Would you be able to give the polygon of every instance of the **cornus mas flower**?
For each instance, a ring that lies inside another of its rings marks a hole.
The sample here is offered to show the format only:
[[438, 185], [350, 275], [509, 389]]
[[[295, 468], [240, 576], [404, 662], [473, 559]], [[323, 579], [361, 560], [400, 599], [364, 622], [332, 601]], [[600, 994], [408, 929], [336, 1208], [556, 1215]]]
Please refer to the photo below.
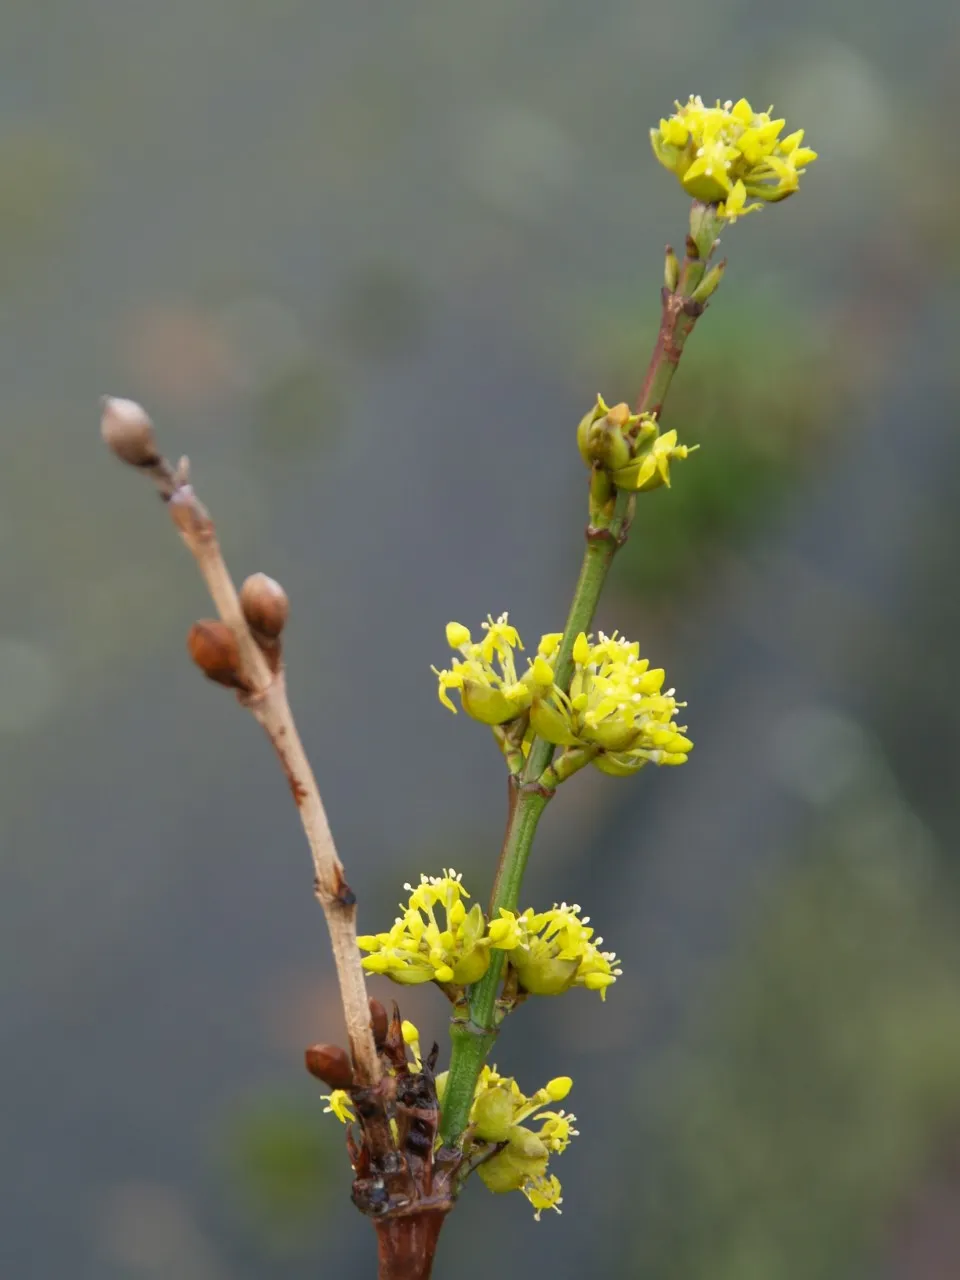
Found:
[[[488, 924], [478, 904], [467, 911], [462, 900], [469, 897], [459, 874], [449, 870], [439, 877], [421, 876], [418, 887], [406, 886], [411, 896], [390, 932], [358, 937], [358, 946], [369, 953], [361, 963], [367, 972], [382, 974], [399, 983], [409, 985], [431, 981], [446, 985], [464, 986], [480, 980], [489, 966], [491, 948], [505, 952], [523, 991], [533, 995], [558, 995], [576, 985], [600, 992], [602, 998], [621, 972], [615, 953], [600, 951], [601, 942], [578, 905], [556, 904], [550, 910], [537, 913], [530, 908], [520, 913], [501, 908], [497, 919]], [[416, 1059], [419, 1052], [412, 1024], [404, 1023], [404, 1036]], [[442, 909], [445, 918], [437, 919], [437, 910]]]
[[578, 448], [587, 467], [601, 466], [617, 487], [637, 492], [646, 492], [664, 485], [670, 487], [670, 463], [675, 460], [684, 460], [700, 446], [678, 445], [675, 429], [660, 435], [656, 413], [631, 414], [625, 402], [610, 408], [599, 395], [596, 403], [580, 421], [577, 431]]
[[531, 668], [537, 691], [530, 711], [530, 726], [537, 735], [558, 746], [587, 748], [595, 752], [591, 763], [605, 772], [617, 775], [631, 774], [646, 764], [680, 765], [694, 745], [672, 718], [678, 707], [685, 705], [676, 701], [672, 689], [663, 694], [664, 669], [650, 669], [648, 660], [639, 658], [639, 644], [599, 632], [596, 644], [584, 632], [579, 634], [573, 648], [575, 668], [568, 695], [554, 683], [554, 671], [545, 652], [539, 653]]
[[460, 623], [452, 622], [446, 626], [446, 639], [451, 648], [459, 651], [463, 658], [453, 660], [451, 670], [433, 669], [439, 680], [438, 692], [441, 703], [456, 714], [456, 709], [447, 692], [451, 690], [458, 690], [465, 711], [474, 718], [489, 725], [501, 724], [517, 717], [530, 705], [532, 694], [528, 683], [518, 679], [512, 650], [523, 647], [516, 629], [509, 622], [507, 613], [503, 613], [495, 621], [490, 614], [482, 625], [485, 635], [479, 643], [473, 642], [470, 631]]
[[[648, 763], [671, 765], [683, 764], [694, 744], [672, 717], [683, 704], [677, 702], [672, 689], [663, 693], [664, 669], [649, 669], [649, 660], [640, 658], [638, 643], [599, 632], [597, 639], [580, 632], [573, 648], [574, 672], [568, 694], [555, 683], [554, 663], [561, 644], [560, 632], [542, 636], [535, 658], [518, 678], [512, 650], [523, 647], [518, 634], [504, 613], [495, 621], [488, 616], [485, 640], [474, 644], [466, 627], [454, 622], [447, 625], [447, 641], [465, 655], [463, 663], [454, 659], [453, 670], [438, 671], [440, 701], [455, 712], [447, 691], [458, 688], [464, 708], [480, 721], [494, 726], [529, 714], [528, 740], [533, 733], [556, 746], [572, 749], [558, 764], [559, 777], [569, 776], [568, 762], [576, 768], [588, 760], [603, 772], [619, 776], [632, 774]], [[665, 448], [658, 454], [651, 451], [638, 465], [651, 470], [659, 483], [659, 471], [668, 468], [670, 456], [677, 456], [673, 432], [661, 437]], [[629, 487], [645, 484], [647, 471], [637, 471]]]
[[677, 459], [684, 460], [700, 446], [678, 445], [676, 430], [672, 430], [656, 437], [647, 451], [623, 467], [611, 473], [611, 478], [617, 487], [632, 491], [645, 492], [664, 485], [670, 488], [670, 462]]
[[757, 113], [745, 98], [707, 108], [699, 96], [691, 96], [686, 104], [675, 103], [677, 110], [650, 132], [653, 150], [660, 163], [675, 173], [687, 192], [696, 200], [717, 206], [718, 215], [732, 220], [761, 206], [747, 203], [748, 198], [769, 203], [781, 200], [798, 190], [800, 176], [818, 153], [802, 145], [804, 130], [798, 130], [781, 139], [786, 120], [771, 118], [773, 108]]
[[[547, 1171], [551, 1156], [561, 1154], [578, 1133], [575, 1116], [562, 1111], [544, 1110], [567, 1097], [573, 1083], [570, 1077], [558, 1077], [529, 1097], [522, 1092], [514, 1078], [501, 1076], [495, 1066], [484, 1065], [478, 1081], [470, 1114], [469, 1155], [494, 1153], [477, 1166], [478, 1174], [489, 1190], [498, 1193], [521, 1191], [534, 1207], [537, 1221], [544, 1209], [552, 1208], [559, 1212], [562, 1199], [560, 1181]], [[437, 1078], [438, 1093], [442, 1100], [447, 1077], [445, 1073]]]
[[349, 1094], [345, 1090], [337, 1089], [326, 1095], [320, 1095], [327, 1104], [324, 1108], [324, 1113], [333, 1113], [343, 1124], [352, 1123], [357, 1119]]
[[357, 937], [358, 947], [369, 953], [361, 963], [367, 972], [383, 974], [400, 983], [415, 984], [432, 981], [444, 984], [462, 985], [478, 981], [488, 969], [490, 940], [485, 936], [485, 919], [478, 904], [467, 910], [462, 899], [470, 897], [460, 882], [461, 877], [451, 869], [439, 877], [421, 876], [419, 886], [404, 885], [410, 894], [407, 904], [400, 904], [401, 914], [388, 932]]
[[616, 954], [599, 950], [603, 938], [594, 938], [594, 929], [589, 926], [589, 917], [581, 917], [579, 905], [562, 903], [548, 911], [536, 913], [530, 908], [519, 914], [502, 908], [498, 919], [490, 922], [489, 935], [494, 948], [505, 951], [524, 991], [534, 995], [559, 995], [576, 985], [597, 991], [605, 1001], [606, 990], [621, 974]]

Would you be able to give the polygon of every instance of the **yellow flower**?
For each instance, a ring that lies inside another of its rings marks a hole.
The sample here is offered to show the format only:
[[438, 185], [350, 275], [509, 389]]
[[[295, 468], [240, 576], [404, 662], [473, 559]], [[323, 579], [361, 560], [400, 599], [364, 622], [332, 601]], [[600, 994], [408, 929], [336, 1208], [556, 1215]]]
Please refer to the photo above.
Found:
[[577, 637], [573, 652], [575, 668], [568, 694], [554, 684], [546, 685], [546, 670], [537, 677], [535, 698], [530, 713], [530, 728], [538, 735], [557, 746], [587, 748], [594, 752], [592, 763], [602, 771], [619, 775], [633, 773], [647, 763], [681, 765], [694, 745], [672, 718], [678, 707], [685, 705], [677, 702], [671, 689], [663, 693], [664, 669], [650, 669], [648, 660], [639, 658], [639, 644], [600, 632], [596, 644], [583, 632]]
[[452, 622], [447, 625], [446, 634], [449, 646], [460, 652], [463, 658], [454, 658], [450, 669], [431, 668], [438, 677], [438, 695], [442, 704], [456, 714], [456, 708], [448, 695], [450, 690], [458, 690], [464, 710], [472, 717], [489, 725], [501, 724], [520, 716], [529, 706], [532, 695], [529, 683], [518, 679], [513, 652], [514, 648], [523, 649], [518, 633], [504, 612], [495, 621], [491, 614], [482, 625], [485, 635], [480, 643], [473, 642], [470, 631], [460, 623]]
[[535, 1210], [534, 1219], [540, 1221], [542, 1210], [547, 1209], [554, 1209], [557, 1213], [561, 1213], [560, 1205], [563, 1201], [561, 1184], [556, 1176], [552, 1175], [548, 1177], [532, 1178], [522, 1189]]
[[656, 413], [631, 414], [626, 404], [619, 404], [610, 410], [599, 395], [597, 403], [581, 421], [577, 431], [578, 447], [586, 466], [606, 472], [617, 487], [634, 491], [646, 491], [670, 483], [669, 465], [672, 460], [685, 459], [700, 446], [678, 445], [676, 430], [660, 436]]
[[[485, 936], [485, 919], [478, 903], [468, 910], [462, 900], [470, 896], [460, 883], [461, 877], [451, 869], [439, 877], [421, 876], [419, 886], [404, 885], [410, 894], [407, 905], [400, 904], [402, 913], [388, 932], [358, 937], [359, 948], [369, 953], [361, 963], [367, 972], [384, 974], [398, 983], [415, 984], [432, 981], [444, 984], [464, 985], [478, 981], [488, 969], [490, 940]], [[437, 909], [442, 908], [443, 918], [438, 920]]]
[[559, 995], [576, 985], [598, 991], [605, 1000], [606, 990], [621, 973], [615, 953], [601, 951], [602, 938], [594, 938], [594, 929], [589, 926], [589, 917], [580, 918], [580, 906], [563, 903], [546, 912], [536, 913], [530, 908], [519, 914], [500, 908], [500, 919], [490, 922], [489, 933], [493, 947], [507, 952], [509, 961], [525, 991], [535, 995]]
[[690, 446], [677, 444], [677, 430], [672, 430], [662, 435], [658, 435], [652, 442], [645, 442], [641, 452], [625, 466], [611, 472], [611, 479], [618, 488], [634, 491], [649, 491], [664, 485], [670, 488], [670, 476], [669, 469], [671, 461], [678, 459], [685, 460], [690, 454], [698, 449], [699, 445]]
[[798, 189], [800, 176], [818, 154], [803, 144], [803, 129], [780, 138], [785, 120], [771, 118], [773, 108], [757, 113], [746, 99], [706, 107], [700, 97], [691, 96], [687, 104], [676, 103], [676, 112], [651, 131], [652, 147], [659, 162], [675, 173], [687, 192], [696, 200], [717, 206], [717, 213], [731, 221], [762, 206], [747, 203], [748, 198], [765, 202], [781, 201]]
[[356, 1116], [349, 1094], [343, 1090], [334, 1090], [330, 1095], [322, 1095], [323, 1100], [328, 1104], [324, 1109], [324, 1113], [333, 1113], [339, 1121], [345, 1124], [355, 1122]]
[[502, 1149], [478, 1167], [479, 1176], [491, 1192], [502, 1193], [520, 1190], [535, 1208], [537, 1221], [544, 1208], [559, 1208], [561, 1188], [558, 1178], [546, 1173], [550, 1157], [563, 1152], [578, 1132], [574, 1127], [576, 1117], [561, 1111], [544, 1110], [550, 1103], [563, 1100], [573, 1083], [569, 1077], [558, 1077], [529, 1097], [523, 1094], [514, 1078], [501, 1076], [495, 1067], [484, 1065], [478, 1081], [471, 1116], [471, 1128], [476, 1142], [502, 1144]]

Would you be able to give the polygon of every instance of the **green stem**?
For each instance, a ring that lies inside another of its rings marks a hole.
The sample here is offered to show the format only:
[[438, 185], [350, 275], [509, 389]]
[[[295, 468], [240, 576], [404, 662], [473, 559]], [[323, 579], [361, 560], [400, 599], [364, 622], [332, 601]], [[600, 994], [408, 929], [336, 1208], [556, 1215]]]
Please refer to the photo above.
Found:
[[[492, 950], [490, 966], [482, 979], [470, 988], [468, 1015], [456, 1017], [451, 1024], [452, 1053], [443, 1104], [441, 1132], [445, 1145], [455, 1146], [467, 1126], [478, 1076], [498, 1034], [497, 998], [506, 957], [503, 951]], [[676, 291], [663, 290], [661, 325], [639, 398], [638, 412], [659, 413], [685, 344], [704, 307], [689, 296], [702, 280], [717, 228], [703, 206], [694, 206], [687, 252]], [[501, 908], [517, 911], [522, 880], [540, 819], [554, 791], [541, 781], [553, 758], [554, 744], [534, 737], [522, 774], [511, 777], [507, 823], [489, 909], [490, 919], [496, 918]], [[587, 528], [587, 544], [554, 669], [555, 684], [567, 692], [573, 675], [573, 650], [578, 634], [589, 632], [603, 586], [617, 550], [627, 538], [635, 497], [620, 489], [608, 516]]]
[[[468, 1017], [454, 1017], [450, 1030], [452, 1045], [451, 1061], [443, 1103], [441, 1133], [446, 1145], [454, 1145], [467, 1125], [480, 1070], [497, 1036], [497, 999], [505, 958], [504, 951], [492, 950], [488, 971], [470, 990]], [[515, 911], [518, 901], [521, 881], [539, 820], [552, 794], [534, 784], [530, 786], [511, 776], [509, 813], [490, 912], [492, 919], [502, 906]]]
[[[497, 1036], [497, 999], [506, 953], [493, 949], [490, 965], [484, 977], [470, 989], [468, 1017], [455, 1018], [451, 1024], [452, 1053], [443, 1105], [441, 1132], [446, 1145], [454, 1145], [467, 1125], [479, 1072]], [[489, 910], [490, 919], [497, 918], [500, 908], [517, 911], [521, 884], [539, 821], [553, 793], [538, 781], [554, 755], [553, 744], [535, 737], [521, 777], [511, 777], [508, 818]], [[567, 691], [573, 674], [573, 647], [579, 633], [590, 628], [603, 585], [629, 520], [632, 496], [620, 490], [608, 526], [588, 529], [586, 549], [554, 669], [556, 683]]]
[[705, 308], [691, 296], [703, 279], [721, 223], [709, 206], [698, 205], [695, 201], [691, 213], [691, 233], [687, 236], [685, 257], [676, 290], [662, 289], [661, 324], [637, 404], [637, 412], [646, 412], [659, 415], [687, 339]]

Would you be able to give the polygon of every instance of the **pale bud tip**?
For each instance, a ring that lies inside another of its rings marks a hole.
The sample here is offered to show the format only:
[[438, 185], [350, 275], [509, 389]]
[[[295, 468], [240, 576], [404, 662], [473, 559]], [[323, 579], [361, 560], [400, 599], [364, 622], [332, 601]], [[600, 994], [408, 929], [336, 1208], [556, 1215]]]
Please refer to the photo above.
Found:
[[137, 467], [147, 467], [155, 465], [161, 461], [156, 445], [152, 421], [141, 406], [132, 400], [104, 395], [101, 399], [101, 434], [106, 444], [116, 456], [129, 465]]
[[285, 591], [279, 583], [264, 573], [257, 573], [248, 577], [243, 584], [240, 593], [240, 600], [245, 618], [253, 631], [269, 639], [277, 639], [283, 630], [289, 614], [289, 600]]

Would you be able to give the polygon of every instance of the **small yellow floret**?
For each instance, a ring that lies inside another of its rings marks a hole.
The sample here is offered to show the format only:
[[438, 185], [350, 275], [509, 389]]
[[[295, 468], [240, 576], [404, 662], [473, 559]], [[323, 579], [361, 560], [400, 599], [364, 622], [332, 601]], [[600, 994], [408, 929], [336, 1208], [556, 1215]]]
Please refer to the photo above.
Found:
[[[594, 938], [594, 929], [589, 926], [589, 917], [581, 917], [579, 906], [562, 903], [541, 914], [528, 909], [519, 914], [500, 908], [500, 920], [492, 922], [489, 932], [493, 948], [505, 951], [523, 990], [534, 995], [559, 995], [576, 986], [598, 991], [605, 1000], [606, 990], [622, 974], [616, 954], [599, 950], [603, 938]], [[560, 1090], [565, 1082], [562, 1078], [550, 1083]], [[566, 1095], [561, 1092], [549, 1099], [558, 1102]]]
[[648, 660], [640, 658], [638, 643], [600, 633], [595, 643], [581, 632], [573, 648], [575, 667], [568, 694], [555, 685], [547, 686], [534, 682], [534, 698], [529, 715], [532, 731], [557, 746], [589, 749], [592, 763], [602, 771], [619, 775], [633, 773], [648, 763], [676, 764], [683, 763], [694, 744], [673, 718], [681, 704], [677, 702], [672, 689], [662, 693], [663, 669], [650, 669]]
[[455, 713], [456, 709], [448, 693], [459, 691], [462, 707], [471, 717], [489, 725], [502, 724], [519, 717], [529, 706], [533, 694], [528, 683], [518, 678], [513, 650], [523, 648], [518, 632], [509, 622], [507, 613], [495, 619], [490, 614], [483, 624], [484, 638], [478, 643], [472, 642], [469, 630], [458, 623], [448, 623], [445, 635], [451, 648], [459, 650], [462, 658], [454, 658], [449, 669], [432, 668], [438, 679], [438, 697], [443, 706]]
[[391, 929], [384, 933], [361, 936], [356, 940], [360, 949], [368, 953], [361, 962], [366, 972], [382, 974], [401, 984], [413, 985], [430, 981], [461, 986], [478, 981], [489, 965], [490, 940], [485, 935], [485, 921], [478, 903], [468, 910], [462, 900], [470, 896], [462, 886], [459, 874], [450, 869], [439, 877], [421, 876], [418, 886], [405, 885], [410, 895]]
[[675, 113], [650, 132], [653, 149], [658, 161], [673, 172], [693, 199], [716, 206], [719, 215], [731, 221], [762, 206], [746, 201], [777, 202], [797, 191], [800, 177], [818, 155], [811, 148], [802, 146], [803, 129], [780, 138], [785, 120], [772, 118], [772, 107], [765, 112], [756, 112], [745, 98], [707, 107], [700, 97], [691, 96], [687, 103], [676, 103]]
[[356, 1116], [350, 1097], [345, 1090], [334, 1090], [330, 1095], [321, 1095], [328, 1105], [324, 1109], [324, 1113], [333, 1113], [343, 1124], [355, 1122]]

